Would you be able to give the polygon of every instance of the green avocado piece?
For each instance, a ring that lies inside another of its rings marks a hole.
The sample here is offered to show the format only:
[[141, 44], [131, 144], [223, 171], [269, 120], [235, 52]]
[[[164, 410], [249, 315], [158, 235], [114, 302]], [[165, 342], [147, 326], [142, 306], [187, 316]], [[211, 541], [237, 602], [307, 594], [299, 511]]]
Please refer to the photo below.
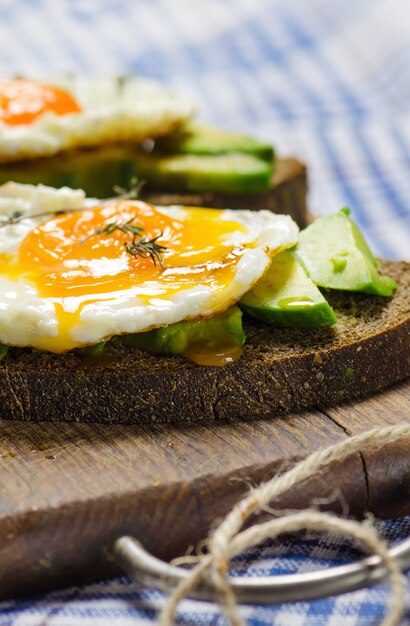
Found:
[[80, 348], [80, 353], [87, 358], [94, 359], [98, 359], [105, 354], [106, 346], [106, 341], [102, 341], [98, 343], [90, 346], [83, 347], [85, 348]]
[[355, 223], [349, 216], [350, 210], [345, 207], [335, 214], [318, 219], [299, 233], [299, 241], [295, 249], [295, 254], [315, 284], [321, 287], [342, 290], [357, 291], [384, 296], [391, 296], [397, 287], [395, 281], [388, 277], [379, 275], [377, 271], [377, 262], [362, 234]]
[[242, 153], [249, 154], [272, 163], [274, 157], [274, 150], [272, 145], [258, 140], [250, 136], [243, 134], [231, 132], [210, 126], [196, 123], [189, 123], [182, 128], [166, 136], [155, 141], [154, 153], [161, 152], [180, 154], [217, 155], [231, 153]]
[[0, 169], [0, 184], [12, 180], [16, 182], [47, 185], [58, 188], [64, 186], [85, 189], [87, 196], [101, 198], [112, 197], [115, 187], [129, 189], [133, 179], [139, 177], [152, 189], [186, 192], [217, 192], [238, 193], [255, 192], [269, 189], [273, 168], [273, 148], [250, 137], [195, 125], [193, 135], [191, 127], [160, 140], [164, 145], [162, 153], [157, 146], [151, 153], [127, 145], [66, 151], [58, 155], [2, 165]]
[[148, 188], [160, 190], [193, 192], [197, 193], [210, 192], [242, 193], [255, 192], [269, 189], [272, 173], [272, 164], [249, 154], [241, 154], [237, 153], [217, 155], [200, 155], [192, 154], [168, 155], [138, 152], [135, 156], [138, 177], [146, 182]]
[[52, 157], [34, 159], [10, 164], [2, 164], [0, 171], [0, 184], [12, 180], [16, 182], [34, 184], [43, 184], [58, 188], [64, 186], [83, 189], [89, 197], [105, 198], [113, 196], [115, 186], [129, 189], [132, 179], [136, 177], [137, 171], [133, 151], [120, 147], [109, 147], [107, 148], [69, 151]]
[[189, 357], [194, 351], [198, 353], [202, 351], [209, 354], [219, 349], [220, 345], [224, 349], [241, 349], [246, 339], [242, 326], [242, 312], [237, 306], [233, 306], [224, 312], [209, 318], [194, 320], [187, 320], [172, 324], [168, 326], [130, 335], [122, 335], [117, 338], [122, 343], [143, 349], [155, 354], [183, 355]]
[[273, 258], [270, 268], [251, 290], [240, 299], [240, 307], [247, 313], [273, 326], [280, 327], [295, 327], [314, 328], [328, 326], [335, 324], [337, 320], [332, 308], [298, 262], [291, 251], [284, 251]]
[[1, 344], [0, 345], [0, 361], [2, 361], [7, 355], [9, 348], [9, 346]]

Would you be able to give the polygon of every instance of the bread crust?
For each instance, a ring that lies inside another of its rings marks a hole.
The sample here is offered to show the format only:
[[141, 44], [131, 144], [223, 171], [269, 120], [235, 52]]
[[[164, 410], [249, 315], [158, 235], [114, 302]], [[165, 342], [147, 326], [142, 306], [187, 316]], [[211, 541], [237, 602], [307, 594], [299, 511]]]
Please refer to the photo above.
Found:
[[110, 344], [105, 358], [101, 362], [88, 363], [76, 352], [58, 356], [25, 349], [10, 349], [8, 357], [0, 363], [0, 417], [6, 419], [32, 420], [117, 422], [139, 424], [157, 422], [192, 422], [200, 420], [270, 418], [309, 407], [321, 407], [372, 394], [410, 375], [410, 263], [383, 261], [380, 270], [398, 281], [398, 290], [391, 299], [361, 294], [330, 291], [326, 294], [339, 319], [337, 326], [326, 329], [276, 329], [257, 322], [245, 322], [245, 329], [248, 337], [243, 356], [235, 363], [221, 368], [198, 366], [179, 357], [154, 356], [135, 348]]

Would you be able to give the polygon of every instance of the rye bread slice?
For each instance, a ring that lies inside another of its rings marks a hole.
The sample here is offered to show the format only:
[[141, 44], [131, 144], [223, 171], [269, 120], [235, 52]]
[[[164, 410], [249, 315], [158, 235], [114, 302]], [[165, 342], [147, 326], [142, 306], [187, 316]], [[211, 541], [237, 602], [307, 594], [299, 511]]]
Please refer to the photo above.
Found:
[[289, 214], [301, 228], [305, 227], [309, 220], [306, 197], [308, 188], [306, 166], [294, 158], [277, 159], [270, 189], [266, 191], [245, 194], [211, 193], [200, 194], [167, 192], [156, 191], [148, 188], [142, 188], [141, 198], [154, 204], [163, 205], [170, 205], [179, 204], [195, 206], [216, 207], [221, 207], [234, 209], [269, 210], [275, 213]]
[[242, 358], [234, 364], [220, 368], [198, 366], [179, 357], [154, 356], [132, 347], [109, 345], [105, 359], [98, 363], [89, 364], [77, 353], [54, 355], [23, 349], [11, 349], [7, 358], [0, 363], [0, 417], [25, 420], [82, 421], [138, 423], [160, 422], [192, 422], [197, 420], [269, 418], [309, 407], [320, 407], [371, 394], [410, 376], [410, 263], [383, 261], [380, 270], [398, 281], [398, 290], [391, 299], [363, 294], [330, 291], [326, 294], [339, 319], [337, 326], [326, 329], [275, 329], [258, 322], [245, 322], [248, 340]]

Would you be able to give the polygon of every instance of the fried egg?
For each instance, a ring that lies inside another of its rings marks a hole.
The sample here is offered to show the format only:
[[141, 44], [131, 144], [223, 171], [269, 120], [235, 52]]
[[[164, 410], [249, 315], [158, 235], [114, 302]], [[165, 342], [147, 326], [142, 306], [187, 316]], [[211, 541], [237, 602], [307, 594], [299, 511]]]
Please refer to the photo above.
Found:
[[188, 319], [208, 317], [225, 310], [239, 299], [265, 272], [273, 255], [297, 243], [298, 228], [289, 216], [279, 216], [267, 211], [237, 211], [176, 206], [160, 207], [136, 200], [118, 199], [103, 201], [86, 198], [82, 190], [8, 183], [0, 187], [0, 343], [16, 346], [27, 346], [58, 353], [106, 340], [114, 335], [140, 332]]
[[63, 150], [74, 148], [95, 146], [115, 142], [140, 142], [148, 138], [153, 138], [169, 133], [187, 120], [194, 111], [194, 105], [188, 97], [167, 90], [150, 80], [133, 77], [121, 79], [111, 79], [89, 80], [69, 78], [50, 84], [21, 78], [0, 80], [0, 163], [54, 155]]

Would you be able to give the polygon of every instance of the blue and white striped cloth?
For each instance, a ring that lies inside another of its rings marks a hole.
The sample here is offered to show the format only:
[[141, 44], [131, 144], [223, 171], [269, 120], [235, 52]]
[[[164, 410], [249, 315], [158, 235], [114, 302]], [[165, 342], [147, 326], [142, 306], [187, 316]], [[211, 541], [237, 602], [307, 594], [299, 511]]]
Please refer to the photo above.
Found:
[[[89, 75], [113, 75], [135, 73], [150, 76], [191, 93], [199, 101], [201, 119], [233, 129], [247, 131], [275, 144], [280, 155], [295, 154], [309, 164], [311, 185], [310, 208], [316, 214], [326, 214], [348, 204], [377, 254], [387, 258], [410, 258], [410, 3], [406, 0], [175, 0], [0, 0], [0, 74], [55, 75], [68, 71]], [[0, 604], [0, 626], [113, 626], [154, 623], [156, 609], [163, 604], [161, 595], [151, 590], [143, 590], [125, 578], [84, 588]], [[377, 623], [384, 611], [386, 587], [379, 587], [335, 599], [277, 607], [244, 607], [243, 616], [253, 626], [369, 626]], [[259, 549], [247, 554], [239, 563], [241, 574], [305, 571], [318, 565], [327, 567], [357, 556], [344, 543], [299, 541]], [[211, 605], [185, 601], [179, 616], [180, 624], [225, 624]], [[384, 525], [384, 533], [393, 540], [410, 533], [410, 517]], [[407, 624], [410, 619], [410, 588], [408, 592]]]

